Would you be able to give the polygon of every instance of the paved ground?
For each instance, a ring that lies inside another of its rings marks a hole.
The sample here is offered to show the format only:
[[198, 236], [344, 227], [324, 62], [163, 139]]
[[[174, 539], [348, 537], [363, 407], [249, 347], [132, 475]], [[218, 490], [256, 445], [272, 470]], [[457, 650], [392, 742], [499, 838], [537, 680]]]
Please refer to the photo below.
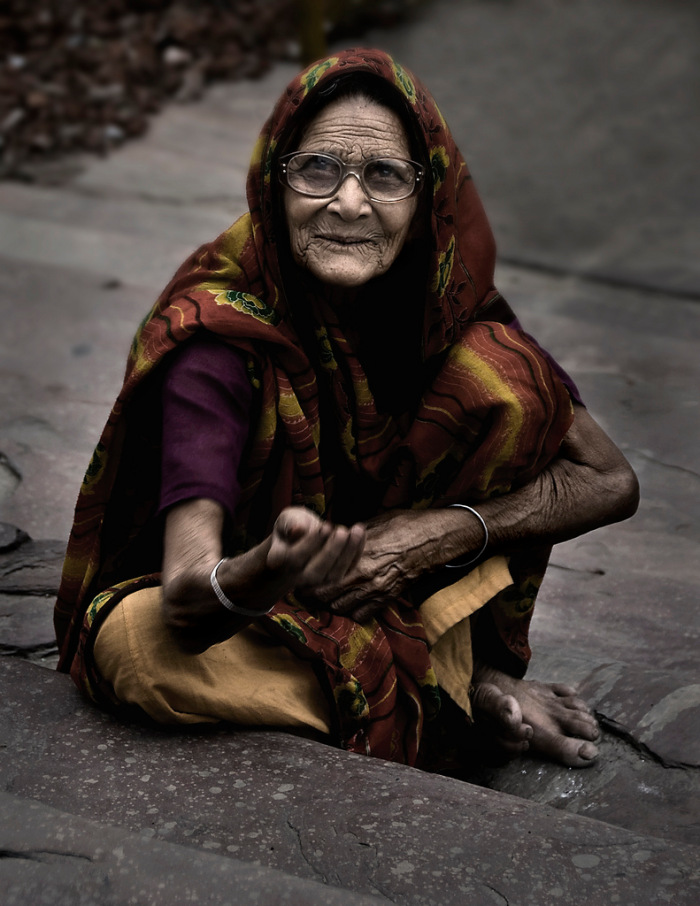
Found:
[[[186, 902], [210, 893], [213, 873], [221, 877], [220, 902], [234, 889], [254, 902], [309, 902], [360, 902], [358, 894], [394, 903], [697, 902], [700, 857], [700, 678], [698, 666], [700, 567], [700, 414], [698, 410], [700, 315], [700, 186], [698, 181], [700, 12], [679, 0], [434, 0], [416, 22], [363, 39], [389, 48], [431, 87], [468, 158], [493, 221], [502, 255], [497, 283], [530, 329], [577, 379], [589, 407], [629, 456], [642, 481], [643, 501], [636, 519], [556, 548], [534, 625], [534, 674], [577, 680], [607, 727], [600, 765], [582, 774], [529, 760], [476, 778], [502, 792], [349, 758], [310, 743], [273, 734], [180, 738], [122, 727], [82, 706], [65, 680], [13, 656], [4, 660], [0, 759], [3, 835], [0, 880], [9, 879], [10, 902], [29, 903], [47, 875], [55, 881], [53, 902]], [[51, 602], [78, 483], [120, 380], [126, 349], [134, 327], [172, 271], [192, 247], [220, 232], [242, 209], [246, 161], [260, 123], [293, 70], [281, 65], [262, 82], [217, 86], [198, 105], [169, 107], [146, 137], [104, 160], [68, 161], [38, 185], [0, 184], [0, 519], [35, 538], [5, 528], [0, 538], [0, 644], [2, 651], [51, 665]], [[356, 812], [364, 789], [369, 818]]]

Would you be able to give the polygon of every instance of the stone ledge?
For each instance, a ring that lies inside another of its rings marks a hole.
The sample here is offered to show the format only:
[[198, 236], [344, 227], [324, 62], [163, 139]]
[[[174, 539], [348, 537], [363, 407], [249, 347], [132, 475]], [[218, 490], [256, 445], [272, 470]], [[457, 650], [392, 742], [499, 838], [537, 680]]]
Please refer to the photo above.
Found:
[[278, 732], [221, 729], [185, 733], [119, 723], [82, 702], [68, 678], [15, 659], [0, 659], [4, 695], [0, 710], [0, 785], [15, 796], [145, 837], [266, 866], [299, 877], [401, 904], [514, 902], [539, 906], [567, 901], [695, 904], [700, 892], [700, 848], [637, 835], [615, 827], [451, 779], [347, 753]]
[[245, 864], [235, 859], [151, 839], [117, 828], [107, 827], [43, 805], [0, 793], [0, 878], [5, 906], [26, 906], [48, 902], [55, 906], [124, 906], [135, 903], [146, 903], [150, 906], [197, 903], [245, 906], [256, 904], [303, 906], [369, 906], [382, 901], [288, 875], [265, 867]]
[[518, 759], [503, 767], [484, 770], [477, 779], [486, 786], [573, 813], [580, 814], [641, 833], [699, 846], [698, 805], [700, 798], [700, 686], [687, 683], [687, 676], [606, 661], [554, 646], [539, 645], [529, 678], [575, 684], [583, 698], [593, 707], [603, 730], [598, 761], [584, 773], [530, 757]]

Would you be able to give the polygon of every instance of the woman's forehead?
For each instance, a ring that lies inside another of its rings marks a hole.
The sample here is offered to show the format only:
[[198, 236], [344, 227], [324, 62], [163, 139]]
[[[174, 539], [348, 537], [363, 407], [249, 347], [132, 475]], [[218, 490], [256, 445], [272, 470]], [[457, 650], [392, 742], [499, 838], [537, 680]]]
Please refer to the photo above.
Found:
[[399, 117], [394, 111], [378, 102], [363, 96], [349, 96], [331, 102], [310, 121], [303, 133], [297, 150], [324, 150], [344, 156], [349, 155], [363, 157], [405, 157], [409, 155], [409, 143], [406, 131]]

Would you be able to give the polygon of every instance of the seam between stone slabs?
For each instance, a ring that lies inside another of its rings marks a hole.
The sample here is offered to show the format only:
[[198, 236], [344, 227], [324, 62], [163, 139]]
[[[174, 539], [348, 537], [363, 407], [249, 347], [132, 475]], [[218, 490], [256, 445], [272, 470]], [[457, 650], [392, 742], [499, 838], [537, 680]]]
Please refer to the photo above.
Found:
[[674, 289], [659, 286], [649, 282], [644, 282], [617, 277], [611, 274], [601, 273], [572, 267], [560, 266], [539, 261], [510, 255], [498, 255], [498, 263], [510, 267], [558, 277], [575, 277], [585, 282], [608, 286], [612, 288], [629, 290], [656, 296], [661, 296], [677, 300], [700, 302], [700, 292], [694, 290]]
[[612, 735], [631, 746], [640, 753], [647, 756], [655, 763], [669, 770], [700, 770], [700, 765], [669, 759], [665, 759], [644, 743], [636, 739], [632, 732], [610, 717], [595, 709], [594, 714], [603, 728]]

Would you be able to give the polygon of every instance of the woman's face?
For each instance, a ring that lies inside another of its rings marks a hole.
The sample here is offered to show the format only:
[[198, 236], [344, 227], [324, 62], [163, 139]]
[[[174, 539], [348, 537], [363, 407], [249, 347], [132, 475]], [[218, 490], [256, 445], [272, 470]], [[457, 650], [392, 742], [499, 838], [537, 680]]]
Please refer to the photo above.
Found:
[[[283, 200], [292, 253], [295, 261], [324, 283], [340, 287], [357, 287], [386, 272], [399, 255], [410, 229], [417, 207], [416, 195], [395, 203], [371, 202], [356, 177], [348, 176], [333, 196], [325, 198], [312, 198], [301, 195], [285, 186]], [[358, 164], [370, 158], [411, 158], [407, 135], [397, 114], [377, 102], [361, 97], [348, 97], [330, 103], [309, 123], [297, 150], [332, 153], [348, 164]]]

